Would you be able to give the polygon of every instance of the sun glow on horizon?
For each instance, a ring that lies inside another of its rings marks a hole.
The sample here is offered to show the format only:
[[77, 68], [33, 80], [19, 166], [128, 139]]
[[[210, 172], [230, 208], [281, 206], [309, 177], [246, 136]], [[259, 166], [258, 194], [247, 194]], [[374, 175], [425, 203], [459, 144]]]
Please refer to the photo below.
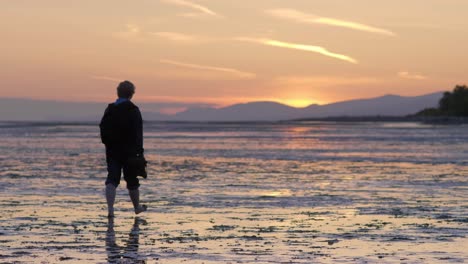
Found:
[[221, 108], [226, 107], [237, 104], [244, 104], [258, 102], [275, 102], [298, 108], [305, 107], [314, 104], [322, 104], [329, 103], [322, 101], [309, 99], [305, 96], [298, 96], [294, 98], [284, 97], [226, 97], [222, 98], [208, 97], [190, 97], [176, 96], [172, 97], [166, 96], [145, 96], [143, 97], [138, 97], [138, 101], [148, 103], [176, 103], [195, 104], [199, 104], [210, 105], [215, 108]]
[[[154, 100], [147, 100], [150, 98], [143, 98], [138, 101], [148, 103], [181, 103], [190, 104], [194, 106], [199, 105], [205, 107], [209, 107], [218, 109], [232, 106], [238, 104], [245, 104], [259, 102], [273, 102], [278, 103], [292, 107], [297, 108], [304, 108], [314, 104], [322, 105], [328, 102], [320, 101], [302, 98], [300, 99], [290, 98], [286, 99], [276, 98], [225, 98], [224, 100], [220, 100], [216, 98], [199, 98], [199, 101], [195, 98], [179, 98], [176, 101], [175, 98], [169, 98], [159, 97], [157, 98], [151, 98]], [[164, 107], [158, 111], [163, 114], [173, 115], [191, 108], [191, 106], [176, 106], [172, 107]], [[156, 101], [153, 99], [157, 99]]]
[[307, 99], [280, 99], [282, 100], [277, 100], [281, 103], [297, 108], [302, 108], [307, 107], [314, 104], [321, 104], [321, 102], [311, 100]]

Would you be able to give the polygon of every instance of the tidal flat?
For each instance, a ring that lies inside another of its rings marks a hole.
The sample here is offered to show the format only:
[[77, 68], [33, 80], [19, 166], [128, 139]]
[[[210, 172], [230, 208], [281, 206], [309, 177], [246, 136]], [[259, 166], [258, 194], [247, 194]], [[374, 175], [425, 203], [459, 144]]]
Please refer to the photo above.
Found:
[[141, 181], [142, 202], [148, 205], [149, 211], [135, 218], [123, 179], [118, 189], [115, 219], [107, 219], [104, 191], [106, 173], [103, 147], [99, 140], [97, 126], [86, 124], [56, 124], [0, 123], [0, 263], [317, 263], [462, 263], [468, 260], [468, 137], [466, 125], [431, 125], [415, 123], [384, 123], [299, 122], [288, 124], [267, 123], [251, 124], [145, 123], [145, 155], [149, 162], [149, 178]]

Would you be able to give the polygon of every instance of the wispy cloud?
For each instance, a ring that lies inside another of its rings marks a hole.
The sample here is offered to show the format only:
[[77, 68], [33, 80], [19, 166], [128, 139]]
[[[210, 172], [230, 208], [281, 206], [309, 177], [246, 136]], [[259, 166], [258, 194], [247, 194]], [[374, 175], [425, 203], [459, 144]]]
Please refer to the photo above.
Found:
[[415, 80], [423, 80], [427, 79], [427, 76], [422, 75], [418, 73], [412, 73], [405, 71], [400, 71], [402, 72], [398, 72], [398, 76], [401, 78]]
[[[196, 11], [199, 13], [215, 17], [222, 17], [222, 16], [208, 8], [204, 6], [187, 1], [183, 0], [161, 0], [162, 2], [179, 6], [184, 7], [186, 7]], [[185, 16], [195, 16], [198, 14], [188, 13], [190, 14], [185, 14]]]
[[195, 36], [180, 33], [172, 32], [154, 32], [150, 34], [163, 38], [173, 41], [184, 42], [192, 42], [196, 40]]
[[221, 67], [202, 65], [195, 64], [165, 59], [161, 59], [160, 61], [161, 63], [168, 64], [180, 67], [193, 69], [205, 71], [210, 71], [219, 72], [235, 76], [242, 79], [251, 79], [256, 77], [256, 74], [242, 71], [236, 69]]
[[92, 79], [98, 80], [102, 80], [116, 82], [120, 82], [123, 80], [118, 78], [113, 77], [98, 75], [93, 75], [89, 77]]
[[153, 32], [148, 34], [174, 42], [185, 44], [194, 44], [218, 41], [218, 39], [203, 36], [195, 35], [191, 35], [182, 33], [174, 32]]
[[276, 40], [260, 38], [248, 38], [242, 37], [240, 38], [236, 38], [236, 40], [243, 41], [251, 42], [260, 44], [265, 45], [277, 47], [284, 48], [299, 50], [311, 52], [318, 53], [322, 55], [341, 60], [356, 64], [359, 62], [355, 59], [346, 55], [341, 54], [332, 52], [323, 47], [301, 44], [284, 42]]
[[322, 76], [284, 76], [273, 79], [273, 84], [276, 84], [282, 87], [290, 87], [309, 88], [311, 87], [320, 88], [337, 86], [346, 85], [354, 85], [365, 84], [378, 83], [382, 81], [376, 78], [362, 77]]
[[294, 9], [272, 9], [265, 12], [275, 17], [276, 17], [293, 21], [300, 23], [313, 24], [321, 24], [345, 28], [362, 31], [379, 34], [390, 36], [395, 36], [396, 34], [392, 31], [376, 27], [354, 22], [332, 18], [318, 16], [301, 12]]
[[162, 38], [171, 41], [175, 42], [188, 44], [189, 43], [193, 44], [194, 43], [199, 43], [204, 42], [212, 40], [211, 39], [199, 36], [175, 32], [169, 32], [165, 31], [157, 32], [144, 31], [141, 27], [135, 24], [126, 24], [124, 30], [117, 32], [113, 33], [112, 35], [117, 38], [126, 40], [131, 41], [142, 41], [149, 40], [155, 37]]
[[126, 29], [124, 31], [116, 32], [112, 34], [114, 37], [127, 40], [136, 41], [141, 41], [144, 34], [144, 33], [138, 25], [134, 24], [127, 24], [125, 25]]

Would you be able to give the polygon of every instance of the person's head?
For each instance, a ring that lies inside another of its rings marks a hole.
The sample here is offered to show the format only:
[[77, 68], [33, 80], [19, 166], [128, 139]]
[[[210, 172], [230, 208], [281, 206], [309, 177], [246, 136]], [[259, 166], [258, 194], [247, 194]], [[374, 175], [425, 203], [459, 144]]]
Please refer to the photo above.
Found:
[[119, 98], [122, 98], [131, 99], [132, 97], [135, 92], [135, 88], [134, 84], [127, 80], [120, 83], [117, 88], [117, 94]]

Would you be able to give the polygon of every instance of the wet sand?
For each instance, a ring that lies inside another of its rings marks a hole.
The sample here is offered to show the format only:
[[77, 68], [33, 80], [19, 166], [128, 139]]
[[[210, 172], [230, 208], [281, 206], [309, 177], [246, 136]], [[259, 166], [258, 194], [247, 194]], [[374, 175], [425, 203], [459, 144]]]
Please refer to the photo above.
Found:
[[[0, 263], [218, 263], [461, 263], [467, 260], [468, 230], [468, 166], [462, 163], [447, 163], [403, 162], [366, 160], [360, 161], [319, 159], [315, 160], [293, 160], [171, 155], [148, 151], [147, 157], [151, 165], [149, 180], [142, 180], [142, 201], [149, 206], [149, 211], [135, 218], [124, 182], [118, 189], [115, 220], [109, 222], [106, 216], [103, 181], [105, 176], [102, 151], [94, 140], [89, 140], [87, 136], [54, 138], [45, 133], [43, 138], [36, 136], [20, 143], [16, 134], [2, 143], [0, 193]], [[163, 139], [156, 138], [157, 145], [164, 146]], [[13, 159], [15, 153], [22, 153]]]
[[[152, 175], [161, 175], [142, 183], [142, 200], [150, 207], [150, 211], [135, 218], [125, 189], [121, 187], [118, 192], [116, 217], [113, 224], [108, 222], [100, 180], [88, 181], [77, 188], [95, 189], [96, 195], [73, 195], [73, 190], [52, 192], [47, 194], [36, 193], [34, 188], [19, 195], [1, 195], [0, 237], [2, 250], [0, 261], [41, 262], [103, 262], [130, 259], [158, 263], [309, 263], [313, 262], [328, 263], [348, 262], [353, 263], [425, 263], [462, 262], [468, 257], [466, 251], [468, 229], [466, 168], [432, 166], [434, 171], [450, 169], [449, 173], [441, 175], [413, 165], [405, 169], [404, 164], [387, 164], [384, 168], [373, 164], [350, 164], [338, 172], [332, 163], [275, 162], [275, 172], [269, 164], [251, 160], [240, 161], [229, 168], [223, 159], [214, 160], [167, 158], [152, 170]], [[301, 182], [293, 188], [271, 179], [279, 174], [289, 178], [286, 182]], [[59, 186], [64, 179], [39, 179], [51, 186]], [[358, 173], [365, 168], [375, 170], [372, 179]], [[411, 180], [411, 173], [419, 171], [419, 180]], [[18, 175], [11, 185], [25, 179]], [[386, 174], [392, 175], [392, 180], [384, 179]]]

